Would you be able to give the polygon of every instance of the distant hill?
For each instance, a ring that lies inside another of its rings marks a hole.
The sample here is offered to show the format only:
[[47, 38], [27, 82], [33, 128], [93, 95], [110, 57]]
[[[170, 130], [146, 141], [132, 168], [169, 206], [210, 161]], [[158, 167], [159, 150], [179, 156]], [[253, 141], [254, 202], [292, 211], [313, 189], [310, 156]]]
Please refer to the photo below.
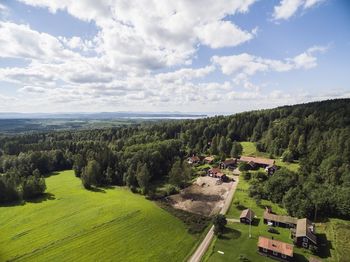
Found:
[[195, 118], [204, 117], [207, 115], [203, 114], [179, 113], [175, 112], [162, 112], [158, 113], [148, 112], [108, 112], [86, 113], [83, 112], [79, 113], [24, 113], [11, 112], [7, 113], [0, 113], [0, 119], [108, 119], [131, 118], [150, 118], [148, 119], [155, 118]]

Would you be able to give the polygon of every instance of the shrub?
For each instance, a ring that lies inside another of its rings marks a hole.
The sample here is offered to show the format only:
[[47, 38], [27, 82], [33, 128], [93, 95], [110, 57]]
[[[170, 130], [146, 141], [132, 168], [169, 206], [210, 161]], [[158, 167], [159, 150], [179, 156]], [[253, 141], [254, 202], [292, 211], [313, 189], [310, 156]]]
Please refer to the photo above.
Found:
[[244, 180], [250, 180], [251, 178], [251, 173], [247, 172], [244, 172], [243, 175]]

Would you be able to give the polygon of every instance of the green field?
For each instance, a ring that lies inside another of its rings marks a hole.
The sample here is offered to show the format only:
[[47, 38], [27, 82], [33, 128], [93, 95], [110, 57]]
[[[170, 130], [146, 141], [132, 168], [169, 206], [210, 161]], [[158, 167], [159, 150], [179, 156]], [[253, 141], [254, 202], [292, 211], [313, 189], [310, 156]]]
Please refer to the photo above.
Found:
[[325, 223], [317, 223], [317, 231], [324, 240], [325, 246], [323, 250], [323, 256], [325, 257], [324, 261], [335, 262], [335, 261], [340, 262], [345, 262], [349, 261], [350, 255], [350, 221], [347, 221], [339, 219], [331, 219]]
[[[254, 142], [241, 142], [242, 148], [243, 146], [243, 151], [242, 155], [247, 156], [252, 156], [269, 158], [270, 157], [268, 153], [258, 151]], [[274, 160], [276, 161], [276, 165], [281, 167], [285, 167], [290, 170], [296, 172], [299, 170], [299, 163], [295, 162], [296, 163], [292, 163], [282, 162], [279, 157]]]
[[89, 191], [82, 188], [80, 180], [74, 176], [73, 171], [63, 171], [46, 179], [47, 187], [47, 196], [43, 199], [22, 205], [6, 206], [0, 207], [0, 261], [14, 260], [19, 261], [170, 261], [182, 261], [196, 243], [196, 237], [188, 233], [183, 223], [159, 207], [153, 202], [147, 200], [143, 197], [132, 193], [126, 189], [120, 188], [102, 189], [97, 192]]
[[[260, 256], [257, 252], [257, 243], [259, 235], [275, 239], [292, 244], [292, 240], [290, 237], [290, 230], [282, 228], [276, 227], [280, 234], [272, 234], [267, 231], [268, 227], [263, 221], [264, 206], [270, 206], [275, 213], [282, 214], [286, 214], [286, 211], [281, 207], [266, 200], [261, 200], [261, 205], [257, 205], [255, 201], [248, 196], [248, 191], [249, 183], [242, 178], [241, 178], [237, 187], [231, 207], [227, 215], [228, 218], [234, 218], [238, 219], [243, 208], [251, 208], [257, 217], [252, 227], [252, 237], [249, 239], [249, 226], [243, 224], [231, 222], [229, 223], [227, 233], [221, 238], [215, 238], [203, 261], [240, 261], [240, 255], [252, 261], [274, 261], [270, 259]], [[294, 250], [296, 261], [305, 261], [312, 254], [308, 250], [296, 248]], [[218, 251], [225, 252], [221, 255]]]

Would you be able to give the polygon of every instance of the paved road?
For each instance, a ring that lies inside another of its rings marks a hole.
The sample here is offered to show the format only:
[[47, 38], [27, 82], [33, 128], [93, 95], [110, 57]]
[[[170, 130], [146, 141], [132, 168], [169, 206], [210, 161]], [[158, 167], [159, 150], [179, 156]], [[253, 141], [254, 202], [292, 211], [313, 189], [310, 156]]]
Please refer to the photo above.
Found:
[[[214, 226], [212, 226], [205, 237], [202, 242], [197, 248], [189, 260], [189, 262], [199, 262], [207, 250], [214, 236]], [[232, 187], [226, 200], [220, 212], [220, 214], [226, 214], [231, 204], [237, 185], [239, 181], [239, 177], [235, 177], [235, 182]]]

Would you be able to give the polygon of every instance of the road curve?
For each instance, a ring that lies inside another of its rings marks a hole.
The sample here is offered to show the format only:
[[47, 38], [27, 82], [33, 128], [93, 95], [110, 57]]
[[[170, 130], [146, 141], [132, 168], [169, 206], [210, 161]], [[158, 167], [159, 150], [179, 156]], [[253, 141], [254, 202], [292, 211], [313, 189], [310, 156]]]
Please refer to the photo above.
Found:
[[[191, 257], [188, 261], [189, 262], [200, 262], [202, 258], [207, 250], [214, 236], [214, 226], [212, 226], [203, 240]], [[232, 187], [226, 200], [220, 212], [220, 214], [224, 214], [225, 215], [229, 208], [231, 204], [237, 185], [239, 181], [239, 176], [235, 177], [235, 182]]]

